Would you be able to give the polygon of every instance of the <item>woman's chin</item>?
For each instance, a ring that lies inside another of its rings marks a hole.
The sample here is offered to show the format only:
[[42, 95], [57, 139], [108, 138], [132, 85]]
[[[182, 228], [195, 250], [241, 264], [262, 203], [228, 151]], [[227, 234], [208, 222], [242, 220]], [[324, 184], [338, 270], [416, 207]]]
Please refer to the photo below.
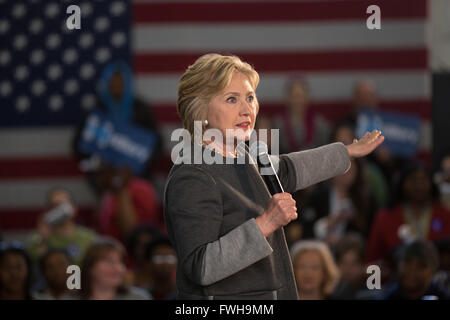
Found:
[[250, 129], [244, 130], [240, 129], [235, 135], [235, 139], [238, 141], [244, 141], [242, 142], [248, 141], [250, 140], [253, 130], [254, 129]]

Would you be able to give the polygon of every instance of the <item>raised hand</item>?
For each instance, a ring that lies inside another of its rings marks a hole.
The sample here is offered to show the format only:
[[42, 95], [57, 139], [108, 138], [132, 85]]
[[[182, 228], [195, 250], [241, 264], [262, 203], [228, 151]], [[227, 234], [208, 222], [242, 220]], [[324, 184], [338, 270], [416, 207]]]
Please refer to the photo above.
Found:
[[381, 135], [381, 131], [375, 130], [367, 133], [359, 140], [355, 138], [352, 144], [346, 146], [349, 153], [350, 157], [354, 157], [356, 158], [366, 156], [383, 143], [385, 137]]

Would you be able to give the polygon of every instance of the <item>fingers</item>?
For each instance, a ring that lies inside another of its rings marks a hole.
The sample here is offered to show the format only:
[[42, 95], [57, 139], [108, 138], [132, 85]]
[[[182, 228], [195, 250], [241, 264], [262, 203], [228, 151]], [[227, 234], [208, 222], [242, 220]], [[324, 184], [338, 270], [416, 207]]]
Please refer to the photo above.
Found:
[[273, 195], [273, 203], [277, 209], [278, 208], [281, 212], [284, 212], [285, 216], [288, 220], [286, 223], [293, 220], [297, 219], [298, 216], [297, 213], [296, 201], [293, 199], [291, 194], [287, 193], [280, 193]]
[[277, 200], [283, 200], [292, 199], [292, 195], [289, 193], [285, 192], [283, 193], [278, 193], [273, 195], [273, 198]]
[[371, 132], [366, 132], [366, 134], [359, 140], [369, 144], [370, 144], [374, 142], [380, 137], [381, 133], [382, 132], [376, 129]]

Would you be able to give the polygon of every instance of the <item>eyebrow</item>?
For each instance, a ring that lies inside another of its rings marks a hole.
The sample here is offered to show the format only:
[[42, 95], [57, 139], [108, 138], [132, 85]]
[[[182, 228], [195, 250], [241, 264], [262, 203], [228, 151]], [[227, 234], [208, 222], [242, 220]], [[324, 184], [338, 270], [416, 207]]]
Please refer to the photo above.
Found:
[[[240, 93], [238, 92], [228, 92], [224, 94], [224, 96], [227, 95], [231, 94], [236, 95], [238, 95], [239, 97]], [[254, 94], [254, 91], [249, 91], [248, 90], [247, 95], [250, 94]]]

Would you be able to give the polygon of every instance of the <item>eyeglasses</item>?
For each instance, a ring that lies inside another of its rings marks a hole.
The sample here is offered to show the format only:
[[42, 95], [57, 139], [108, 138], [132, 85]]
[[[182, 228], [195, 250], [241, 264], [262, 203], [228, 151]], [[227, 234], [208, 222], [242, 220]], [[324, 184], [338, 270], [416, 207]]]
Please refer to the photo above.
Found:
[[177, 257], [174, 255], [154, 255], [152, 258], [152, 263], [157, 264], [176, 264], [177, 262]]

